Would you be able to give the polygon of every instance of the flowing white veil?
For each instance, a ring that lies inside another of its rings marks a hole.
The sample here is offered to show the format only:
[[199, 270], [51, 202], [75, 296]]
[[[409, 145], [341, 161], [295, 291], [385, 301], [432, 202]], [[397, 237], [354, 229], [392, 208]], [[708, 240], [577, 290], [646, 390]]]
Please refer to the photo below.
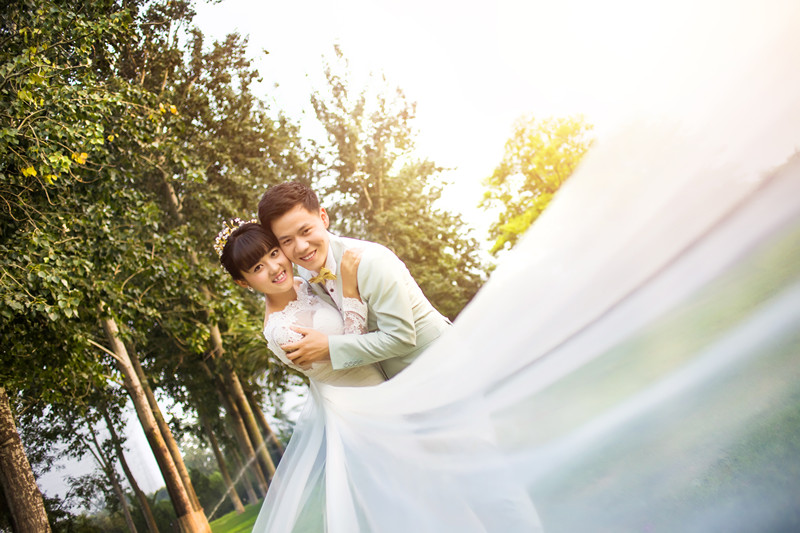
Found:
[[[776, 1], [741, 5], [736, 18], [718, 20], [710, 35], [739, 35], [730, 57], [723, 42], [682, 70], [663, 74], [679, 81], [617, 135], [598, 144], [533, 228], [507, 257], [449, 332], [405, 372], [379, 387], [360, 389], [313, 388], [312, 400], [302, 416], [276, 479], [288, 499], [272, 490], [254, 531], [426, 531], [666, 531], [800, 531], [800, 155], [800, 3]], [[312, 505], [325, 506], [324, 525], [302, 526]]]

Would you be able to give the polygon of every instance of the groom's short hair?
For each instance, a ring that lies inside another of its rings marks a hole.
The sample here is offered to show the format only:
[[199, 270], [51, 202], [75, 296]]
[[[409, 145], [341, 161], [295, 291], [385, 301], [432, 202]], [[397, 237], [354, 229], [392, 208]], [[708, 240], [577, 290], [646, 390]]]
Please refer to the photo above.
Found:
[[271, 222], [299, 205], [313, 214], [319, 210], [320, 204], [316, 194], [309, 186], [297, 181], [291, 181], [278, 184], [267, 189], [260, 201], [258, 207], [258, 215], [260, 223], [266, 230], [271, 231]]

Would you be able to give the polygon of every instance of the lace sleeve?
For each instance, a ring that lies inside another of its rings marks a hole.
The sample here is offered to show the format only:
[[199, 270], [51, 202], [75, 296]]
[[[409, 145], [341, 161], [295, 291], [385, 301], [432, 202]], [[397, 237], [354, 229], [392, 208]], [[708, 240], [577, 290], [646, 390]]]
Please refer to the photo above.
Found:
[[280, 346], [269, 333], [265, 327], [264, 336], [267, 342], [268, 348], [276, 355], [280, 357], [286, 355]]
[[297, 370], [303, 370], [295, 365], [289, 360], [281, 346], [301, 339], [302, 335], [290, 329], [295, 323], [297, 312], [296, 306], [291, 304], [287, 309], [281, 312], [273, 313], [267, 320], [263, 332], [269, 348], [283, 363]]
[[367, 304], [363, 302], [358, 298], [350, 298], [346, 297], [342, 299], [342, 313], [344, 324], [344, 334], [363, 334], [367, 332]]

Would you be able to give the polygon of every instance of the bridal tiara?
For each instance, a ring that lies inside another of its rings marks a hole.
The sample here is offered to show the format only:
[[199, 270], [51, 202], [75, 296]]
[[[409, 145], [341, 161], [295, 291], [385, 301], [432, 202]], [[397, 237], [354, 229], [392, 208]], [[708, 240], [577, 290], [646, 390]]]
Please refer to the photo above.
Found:
[[239, 218], [235, 218], [223, 223], [223, 227], [217, 236], [214, 243], [214, 247], [220, 258], [221, 258], [223, 251], [228, 239], [232, 233], [234, 231], [245, 224], [250, 223], [256, 223], [260, 222], [256, 219], [245, 221]]

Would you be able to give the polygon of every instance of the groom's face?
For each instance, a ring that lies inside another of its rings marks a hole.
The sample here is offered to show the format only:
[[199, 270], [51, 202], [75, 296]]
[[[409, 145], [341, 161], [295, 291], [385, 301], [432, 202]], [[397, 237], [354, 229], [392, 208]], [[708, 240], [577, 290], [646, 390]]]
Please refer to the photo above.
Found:
[[298, 205], [289, 211], [272, 221], [271, 228], [278, 241], [283, 252], [292, 262], [310, 271], [319, 272], [326, 262], [329, 245], [329, 240], [327, 230], [329, 223], [328, 215], [323, 208], [313, 212], [307, 210], [302, 205]]

